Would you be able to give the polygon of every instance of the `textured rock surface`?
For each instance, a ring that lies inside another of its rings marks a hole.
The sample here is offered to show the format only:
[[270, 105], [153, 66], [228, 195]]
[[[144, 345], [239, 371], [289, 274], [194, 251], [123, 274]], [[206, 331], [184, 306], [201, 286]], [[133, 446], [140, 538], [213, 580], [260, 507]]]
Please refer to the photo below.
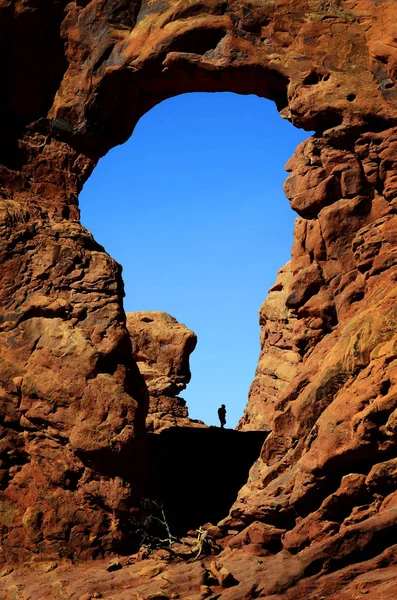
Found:
[[[121, 306], [122, 288], [118, 266], [79, 224], [61, 220], [48, 221], [47, 209], [40, 205], [41, 197], [23, 191], [18, 200], [2, 199], [1, 278], [2, 302], [0, 360], [1, 377], [0, 396], [2, 418], [0, 426], [1, 463], [0, 524], [3, 550], [1, 560], [23, 559], [32, 553], [43, 552], [88, 556], [123, 543], [128, 527], [127, 516], [136, 496], [145, 462], [143, 433], [146, 392], [138, 370], [132, 359], [130, 343]], [[134, 487], [127, 482], [127, 476], [135, 479]]]
[[[362, 597], [374, 600], [395, 600], [396, 545], [374, 557], [362, 562], [357, 561], [351, 569], [341, 564], [334, 572], [322, 577], [310, 571], [310, 563], [323, 556], [326, 550], [320, 549], [315, 552], [306, 551], [300, 560], [285, 552], [269, 558], [269, 551], [258, 552], [257, 547], [270, 537], [263, 531], [257, 531], [253, 538], [260, 541], [253, 550], [252, 542], [239, 549], [228, 549], [216, 557], [212, 556], [192, 562], [170, 562], [163, 556], [139, 561], [134, 557], [121, 559], [122, 569], [108, 572], [109, 561], [98, 560], [80, 565], [53, 561], [38, 561], [9, 573], [4, 572], [1, 580], [3, 596], [5, 600], [28, 597], [38, 599], [53, 600], [66, 597], [72, 600], [88, 600], [92, 598], [127, 600], [132, 597], [141, 600], [170, 600], [178, 598], [189, 600], [203, 600], [207, 598], [227, 600], [250, 600], [256, 598], [265, 598], [269, 600], [315, 600], [357, 600]], [[220, 585], [222, 570], [232, 574], [232, 586]], [[349, 539], [340, 539], [337, 548], [349, 548]], [[217, 572], [219, 580], [212, 574]]]
[[295, 328], [298, 322], [296, 315], [286, 305], [286, 301], [290, 294], [290, 289], [292, 277], [290, 261], [279, 272], [275, 285], [271, 289], [259, 312], [259, 320], [261, 328], [261, 352], [255, 377], [249, 392], [249, 399], [246, 411], [237, 428], [241, 430], [263, 430], [270, 431], [277, 401], [296, 374], [301, 358], [295, 342]]
[[[262, 312], [263, 340], [270, 366], [263, 355], [242, 427], [272, 429], [244, 487], [220, 531], [219, 545], [226, 546], [208, 575], [201, 562], [170, 565], [168, 574], [136, 568], [111, 572], [65, 567], [25, 578], [23, 571], [3, 575], [6, 594], [15, 599], [24, 585], [32, 598], [81, 597], [98, 590], [102, 597], [126, 597], [135, 586], [139, 597], [219, 597], [230, 600], [257, 597], [280, 599], [318, 598], [354, 600], [363, 592], [385, 599], [395, 597], [396, 468], [397, 353], [396, 342], [397, 53], [396, 6], [395, 0], [268, 0], [261, 2], [211, 0], [133, 3], [129, 0], [59, 1], [49, 8], [44, 0], [0, 0], [0, 45], [7, 60], [3, 74], [0, 186], [1, 317], [0, 336], [1, 465], [0, 530], [3, 561], [26, 560], [33, 554], [88, 558], [126, 544], [135, 500], [140, 491], [145, 467], [144, 436], [148, 394], [133, 358], [123, 307], [120, 269], [79, 223], [77, 195], [100, 155], [129, 137], [139, 117], [162, 99], [188, 91], [230, 91], [256, 94], [274, 100], [283, 117], [317, 134], [301, 145], [288, 165], [287, 195], [297, 215], [290, 274], [279, 293], [287, 291], [288, 321], [280, 301], [272, 318], [270, 299]], [[294, 378], [281, 377], [279, 361], [291, 352]], [[271, 397], [262, 412], [264, 393]]]
[[179, 393], [185, 389], [190, 380], [189, 356], [196, 346], [197, 339], [195, 334], [169, 314], [163, 312], [147, 311], [127, 313], [127, 328], [131, 339], [132, 353], [141, 374], [145, 381], [149, 394], [148, 414], [146, 420], [146, 427], [148, 431], [159, 431], [166, 427], [179, 426], [205, 426], [202, 422], [194, 421], [188, 418], [188, 409], [183, 398], [179, 398]]

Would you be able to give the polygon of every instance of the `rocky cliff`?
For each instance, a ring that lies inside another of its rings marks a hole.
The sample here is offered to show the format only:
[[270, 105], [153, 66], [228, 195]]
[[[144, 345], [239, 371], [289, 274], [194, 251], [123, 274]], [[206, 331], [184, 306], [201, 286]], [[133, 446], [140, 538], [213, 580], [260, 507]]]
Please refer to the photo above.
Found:
[[[1, 463], [0, 527], [5, 597], [123, 597], [135, 588], [137, 598], [244, 598], [353, 600], [363, 593], [373, 598], [395, 599], [396, 467], [397, 351], [396, 347], [397, 131], [397, 8], [394, 0], [229, 0], [178, 1], [82, 0], [49, 4], [43, 0], [0, 0], [0, 44], [5, 60], [1, 101], [2, 146], [0, 155], [1, 297], [0, 343]], [[79, 223], [78, 193], [101, 155], [130, 136], [140, 116], [166, 97], [189, 91], [229, 91], [273, 99], [282, 117], [316, 134], [300, 146], [287, 166], [286, 194], [298, 215], [291, 261], [261, 311], [262, 355], [241, 428], [271, 430], [229, 515], [213, 533], [219, 555], [187, 564], [153, 557], [145, 566], [135, 557], [128, 568], [107, 572], [100, 561], [88, 567], [44, 566], [49, 572], [12, 570], [9, 565], [37, 557], [83, 561], [117, 550], [127, 553], [134, 547], [134, 517], [147, 480], [149, 450], [145, 424], [150, 396], [134, 359], [122, 303], [123, 291], [120, 268]]]
[[285, 303], [290, 294], [290, 287], [292, 279], [290, 260], [279, 272], [275, 283], [261, 307], [259, 313], [259, 321], [261, 328], [261, 350], [257, 369], [254, 380], [249, 391], [249, 400], [244, 414], [236, 429], [243, 430], [260, 430], [271, 431], [276, 404], [282, 393], [295, 376], [299, 365], [302, 359], [297, 346], [294, 332], [298, 321], [296, 315]]

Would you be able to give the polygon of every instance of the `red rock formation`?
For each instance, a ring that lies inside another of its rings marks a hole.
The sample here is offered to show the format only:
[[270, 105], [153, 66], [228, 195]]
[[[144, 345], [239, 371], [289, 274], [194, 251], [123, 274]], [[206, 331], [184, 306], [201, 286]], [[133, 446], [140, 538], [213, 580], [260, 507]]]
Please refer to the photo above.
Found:
[[290, 294], [290, 287], [292, 279], [291, 264], [289, 261], [279, 272], [275, 285], [271, 289], [259, 312], [259, 320], [261, 328], [261, 351], [255, 378], [250, 388], [248, 404], [244, 415], [236, 429], [245, 430], [263, 430], [270, 431], [277, 400], [296, 374], [301, 358], [295, 343], [295, 330], [298, 320], [291, 310], [286, 305], [286, 301]]
[[[50, 8], [44, 0], [0, 0], [0, 38], [5, 62], [1, 100], [2, 143], [0, 177], [1, 326], [0, 331], [1, 468], [0, 529], [4, 561], [24, 560], [37, 553], [83, 558], [111, 550], [128, 538], [135, 496], [140, 492], [145, 464], [144, 427], [148, 397], [132, 355], [123, 309], [120, 269], [79, 223], [77, 195], [99, 157], [129, 136], [140, 116], [163, 99], [189, 90], [252, 93], [274, 100], [282, 116], [316, 134], [299, 147], [288, 165], [287, 194], [299, 217], [295, 231], [285, 328], [266, 313], [262, 332], [273, 363], [267, 368], [264, 354], [245, 416], [246, 426], [269, 426], [272, 431], [220, 534], [226, 547], [214, 564], [169, 565], [165, 578], [143, 573], [136, 567], [105, 578], [92, 571], [91, 590], [75, 581], [71, 589], [115, 597], [118, 587], [136, 588], [143, 599], [155, 594], [231, 599], [266, 597], [272, 600], [327, 597], [350, 600], [369, 588], [373, 597], [395, 597], [395, 480], [396, 340], [397, 55], [396, 6], [395, 0], [276, 0], [258, 4], [243, 0], [164, 3], [98, 0], [54, 3]], [[277, 381], [262, 416], [258, 396], [268, 389], [277, 349], [299, 354], [294, 379]], [[6, 593], [15, 595], [24, 572], [5, 575]], [[30, 573], [30, 597], [51, 597], [37, 581]], [[236, 549], [228, 542], [241, 529]], [[46, 579], [59, 588], [57, 572]], [[68, 574], [71, 583], [80, 571]]]
[[[302, 362], [293, 380], [275, 404], [270, 436], [265, 442], [261, 455], [228, 518], [229, 527], [241, 528], [256, 518], [283, 529], [282, 552], [273, 561], [286, 560], [285, 570], [293, 569], [283, 582], [271, 581], [265, 584], [266, 594], [278, 594], [274, 598], [298, 598], [307, 594], [308, 584], [303, 581], [289, 593], [287, 588], [308, 575], [322, 575], [325, 581], [336, 581], [337, 577], [328, 575], [343, 567], [346, 580], [379, 564], [384, 553], [393, 561], [394, 549], [388, 547], [396, 529], [394, 463], [396, 451], [393, 423], [397, 388], [396, 335], [396, 258], [397, 224], [395, 214], [397, 187], [392, 185], [390, 153], [395, 144], [396, 133], [394, 129], [376, 134], [365, 134], [354, 141], [353, 149], [330, 148], [328, 144], [316, 142], [319, 150], [315, 168], [322, 169], [323, 182], [336, 173], [338, 192], [333, 203], [328, 191], [321, 201], [316, 195], [317, 208], [310, 221], [300, 219], [296, 225], [292, 267], [295, 272], [286, 304], [298, 317], [293, 340], [300, 350]], [[299, 147], [286, 188], [293, 204], [307, 208], [314, 196], [302, 191], [302, 179], [308, 178], [304, 157], [313, 140]], [[372, 483], [380, 471], [385, 487]], [[348, 564], [369, 561], [367, 566], [348, 568]], [[355, 160], [357, 164], [355, 175], [350, 175]], [[253, 402], [253, 419], [258, 410]], [[316, 194], [322, 185], [318, 179]]]
[[132, 353], [141, 374], [145, 381], [149, 394], [148, 414], [146, 420], [146, 427], [148, 431], [159, 431], [165, 428], [175, 426], [206, 426], [200, 421], [194, 421], [188, 418], [188, 410], [184, 399], [179, 397], [179, 393], [185, 389], [190, 380], [189, 356], [196, 346], [197, 339], [195, 334], [169, 314], [163, 312], [147, 311], [127, 313], [127, 327], [131, 339]]

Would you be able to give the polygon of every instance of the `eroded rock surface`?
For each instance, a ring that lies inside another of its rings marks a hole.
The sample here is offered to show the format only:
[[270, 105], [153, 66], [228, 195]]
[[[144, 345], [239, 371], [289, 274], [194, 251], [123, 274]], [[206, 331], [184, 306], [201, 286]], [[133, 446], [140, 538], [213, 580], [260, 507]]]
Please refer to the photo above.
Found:
[[132, 353], [141, 374], [145, 381], [149, 394], [148, 414], [146, 420], [147, 431], [159, 431], [167, 427], [184, 426], [204, 426], [203, 422], [189, 419], [185, 400], [178, 396], [180, 392], [185, 389], [191, 378], [189, 363], [189, 358], [197, 343], [197, 338], [195, 334], [169, 314], [158, 311], [141, 311], [127, 314], [127, 327], [131, 339]]
[[33, 555], [87, 558], [119, 548], [128, 551], [135, 505], [145, 478], [145, 425], [149, 396], [133, 357], [122, 304], [123, 288], [119, 267], [80, 224], [77, 195], [98, 159], [111, 147], [127, 139], [141, 115], [166, 97], [190, 91], [228, 91], [257, 94], [274, 101], [283, 117], [316, 134], [298, 147], [288, 166], [286, 193], [298, 215], [291, 263], [282, 290], [274, 289], [262, 312], [262, 356], [242, 427], [272, 430], [246, 483], [220, 530], [218, 564], [165, 562], [170, 573], [141, 572], [138, 567], [100, 575], [94, 564], [87, 584], [82, 585], [79, 568], [50, 569], [45, 580], [31, 569], [27, 584], [22, 570], [4, 575], [5, 593], [14, 598], [28, 590], [31, 598], [59, 597], [65, 580], [69, 597], [83, 598], [83, 593], [117, 597], [135, 588], [139, 597], [215, 597], [227, 600], [260, 597], [279, 599], [319, 598], [352, 600], [368, 590], [373, 598], [395, 598], [396, 469], [397, 351], [396, 347], [397, 45], [395, 0], [301, 0], [132, 2], [128, 0], [59, 1], [50, 8], [44, 0], [0, 0], [1, 49], [6, 59], [1, 100], [2, 141], [0, 175], [1, 324], [0, 329], [1, 474], [0, 519], [1, 559], [9, 564], [30, 559]]
[[273, 420], [276, 404], [281, 395], [296, 374], [299, 364], [302, 360], [296, 345], [295, 335], [298, 319], [291, 309], [287, 308], [286, 301], [290, 294], [290, 288], [292, 280], [291, 263], [290, 260], [279, 272], [275, 283], [261, 307], [259, 313], [259, 321], [261, 328], [261, 351], [255, 378], [250, 388], [248, 404], [244, 415], [238, 425], [237, 429], [244, 430], [261, 430], [270, 431]]

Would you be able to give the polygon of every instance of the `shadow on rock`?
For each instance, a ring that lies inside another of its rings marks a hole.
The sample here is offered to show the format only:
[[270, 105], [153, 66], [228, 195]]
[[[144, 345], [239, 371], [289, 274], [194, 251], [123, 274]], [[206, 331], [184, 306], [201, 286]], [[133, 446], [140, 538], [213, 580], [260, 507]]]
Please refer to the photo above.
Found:
[[178, 427], [166, 429], [158, 434], [148, 434], [150, 474], [145, 495], [162, 503], [170, 530], [176, 535], [181, 535], [190, 529], [194, 529], [207, 522], [215, 523], [226, 516], [240, 489], [247, 479], [250, 468], [259, 455], [263, 443], [269, 432], [259, 431], [244, 432], [213, 427], [205, 428]]

